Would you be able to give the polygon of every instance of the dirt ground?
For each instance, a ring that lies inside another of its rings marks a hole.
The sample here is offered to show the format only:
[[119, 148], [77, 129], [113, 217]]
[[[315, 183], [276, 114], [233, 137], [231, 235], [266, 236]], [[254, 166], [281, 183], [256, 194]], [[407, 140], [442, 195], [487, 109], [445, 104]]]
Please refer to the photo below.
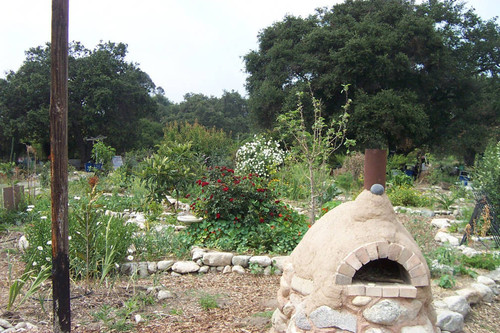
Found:
[[[120, 331], [141, 332], [267, 332], [270, 327], [270, 319], [273, 311], [277, 305], [276, 294], [279, 287], [279, 277], [247, 274], [243, 275], [217, 273], [217, 274], [173, 276], [166, 274], [161, 274], [144, 279], [116, 278], [107, 285], [86, 285], [82, 282], [77, 283], [73, 282], [72, 301], [72, 332], [116, 332]], [[51, 286], [49, 281], [44, 287], [41, 293], [30, 299], [15, 311], [6, 312], [9, 288], [9, 261], [12, 265], [12, 277], [20, 273], [22, 266], [19, 261], [19, 255], [7, 250], [14, 248], [19, 234], [11, 233], [0, 236], [0, 295], [1, 317], [7, 319], [12, 323], [27, 321], [37, 326], [32, 332], [52, 332], [51, 323], [52, 303], [49, 299], [51, 295]], [[474, 306], [472, 312], [466, 319], [465, 333], [499, 332], [498, 321], [500, 314], [500, 301], [497, 296], [496, 303]], [[172, 297], [160, 301], [146, 291], [148, 287], [155, 287], [170, 291]], [[436, 298], [441, 298], [454, 292], [436, 287], [432, 290]], [[456, 289], [472, 282], [470, 278], [459, 278]], [[141, 315], [142, 321], [136, 324], [136, 315]]]

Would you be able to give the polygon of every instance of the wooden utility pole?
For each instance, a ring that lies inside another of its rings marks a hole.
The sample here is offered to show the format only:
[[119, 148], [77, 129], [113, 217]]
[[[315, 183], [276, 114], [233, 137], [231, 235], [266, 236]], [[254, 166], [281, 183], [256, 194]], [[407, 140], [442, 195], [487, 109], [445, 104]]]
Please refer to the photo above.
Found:
[[68, 93], [68, 34], [69, 0], [52, 0], [51, 64], [50, 126], [51, 158], [51, 185], [52, 219], [52, 270], [53, 292], [53, 332], [70, 332], [71, 328], [70, 295], [69, 263], [68, 250], [68, 155], [67, 148], [68, 144], [67, 133]]

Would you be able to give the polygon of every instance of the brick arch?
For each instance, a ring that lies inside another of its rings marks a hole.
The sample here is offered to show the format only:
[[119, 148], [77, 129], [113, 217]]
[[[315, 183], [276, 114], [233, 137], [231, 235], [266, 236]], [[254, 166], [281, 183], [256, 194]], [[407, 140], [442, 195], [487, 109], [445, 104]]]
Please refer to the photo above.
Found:
[[404, 246], [396, 243], [390, 243], [386, 241], [380, 241], [363, 245], [348, 254], [345, 258], [339, 265], [335, 273], [335, 283], [338, 285], [351, 285], [355, 273], [368, 262], [380, 259], [388, 259], [396, 262], [402, 266], [407, 272], [410, 280], [410, 286], [417, 287], [429, 286], [429, 278], [427, 274], [427, 267], [426, 263], [421, 261], [418, 255]]

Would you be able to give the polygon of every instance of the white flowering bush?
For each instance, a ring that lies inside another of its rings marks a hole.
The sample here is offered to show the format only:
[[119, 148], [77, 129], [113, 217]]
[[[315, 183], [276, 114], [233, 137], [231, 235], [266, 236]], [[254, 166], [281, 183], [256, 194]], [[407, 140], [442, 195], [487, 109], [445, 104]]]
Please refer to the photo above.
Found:
[[255, 135], [253, 141], [247, 143], [239, 148], [236, 154], [236, 166], [235, 170], [237, 174], [243, 175], [248, 174], [257, 174], [263, 177], [268, 177], [275, 172], [283, 163], [286, 155], [284, 151], [280, 148], [280, 144], [276, 141], [272, 140], [268, 140], [262, 136]]

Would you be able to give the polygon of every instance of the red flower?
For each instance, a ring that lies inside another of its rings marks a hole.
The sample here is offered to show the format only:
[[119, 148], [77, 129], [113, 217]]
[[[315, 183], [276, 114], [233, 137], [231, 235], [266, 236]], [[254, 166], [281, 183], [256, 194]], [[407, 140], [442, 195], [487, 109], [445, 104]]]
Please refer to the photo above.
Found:
[[259, 221], [261, 223], [265, 222], [264, 221], [264, 218], [260, 218]]
[[280, 200], [276, 200], [275, 203], [276, 204], [280, 203]]
[[311, 228], [311, 225], [309, 223], [308, 228]]
[[280, 212], [278, 216], [281, 217], [283, 216]]
[[188, 198], [192, 195], [190, 194], [188, 194], [184, 197], [187, 198]]
[[226, 192], [230, 189], [228, 187], [224, 187], [223, 190], [224, 191]]
[[240, 180], [236, 180], [235, 179], [234, 184], [239, 184], [240, 182]]
[[230, 202], [234, 202], [232, 201], [235, 199], [231, 198], [229, 200]]
[[213, 199], [213, 194], [211, 194], [209, 199], [211, 199], [209, 200]]
[[221, 183], [221, 180], [219, 179], [218, 178], [217, 183]]
[[216, 216], [217, 220], [218, 219], [221, 217], [220, 213], [217, 213]]
[[272, 212], [269, 213], [270, 216], [274, 216], [274, 213]]
[[210, 182], [202, 182], [201, 185], [203, 187], [210, 184], [208, 183]]

